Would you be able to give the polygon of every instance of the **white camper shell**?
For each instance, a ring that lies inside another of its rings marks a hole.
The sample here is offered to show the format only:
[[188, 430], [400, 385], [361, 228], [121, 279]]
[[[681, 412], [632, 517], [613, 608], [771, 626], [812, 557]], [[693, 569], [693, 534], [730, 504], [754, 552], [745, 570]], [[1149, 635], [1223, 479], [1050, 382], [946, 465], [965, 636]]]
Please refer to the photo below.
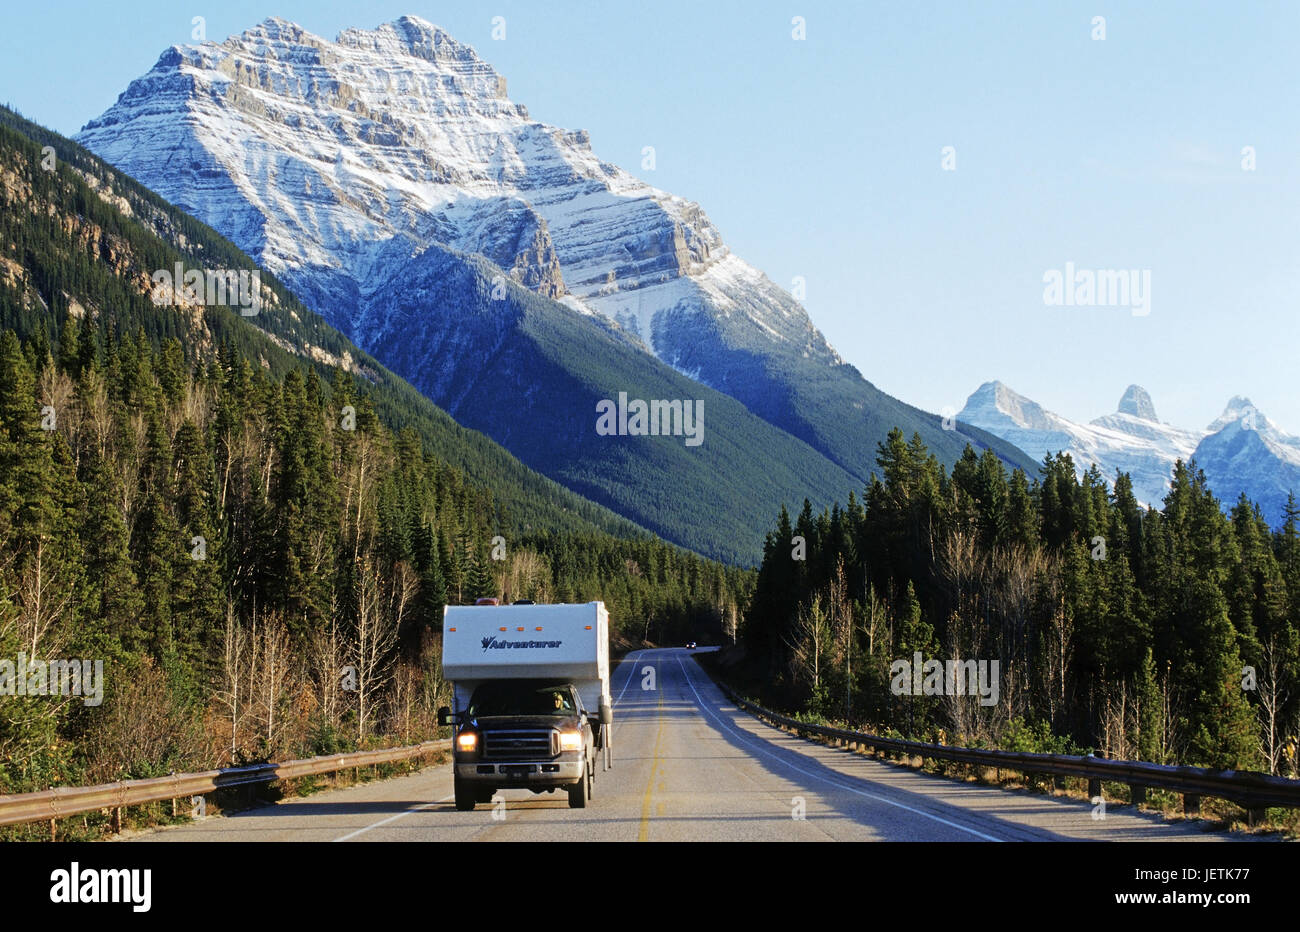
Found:
[[444, 615], [442, 676], [454, 684], [454, 711], [466, 709], [475, 687], [487, 680], [556, 679], [573, 683], [587, 709], [593, 713], [603, 704], [611, 705], [608, 645], [608, 613], [602, 601], [579, 604], [547, 604], [484, 606], [446, 606]]

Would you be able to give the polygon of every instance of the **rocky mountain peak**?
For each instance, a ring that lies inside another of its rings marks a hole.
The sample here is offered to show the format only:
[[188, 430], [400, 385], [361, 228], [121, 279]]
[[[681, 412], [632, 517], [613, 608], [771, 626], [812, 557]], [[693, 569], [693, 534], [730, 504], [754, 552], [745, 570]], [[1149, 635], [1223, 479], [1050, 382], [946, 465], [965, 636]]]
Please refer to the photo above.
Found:
[[339, 46], [382, 52], [397, 49], [413, 57], [436, 64], [470, 63], [495, 76], [495, 71], [479, 57], [472, 47], [457, 40], [439, 27], [419, 17], [407, 15], [371, 30], [351, 28], [340, 33], [336, 41]]
[[239, 35], [228, 40], [224, 45], [231, 46], [237, 43], [247, 45], [259, 39], [278, 43], [312, 45], [318, 47], [325, 43], [322, 39], [310, 33], [297, 24], [277, 16], [271, 16]]
[[1018, 427], [1037, 429], [1051, 429], [1053, 425], [1049, 414], [1037, 403], [1016, 392], [1004, 383], [995, 380], [982, 384], [968, 399], [965, 407], [959, 417], [972, 423], [980, 424], [988, 420], [990, 415], [999, 414]]
[[[704, 371], [718, 365], [701, 332], [726, 331], [725, 340], [834, 366], [841, 361], [795, 300], [732, 253], [699, 205], [655, 188], [594, 155], [588, 134], [539, 123], [507, 98], [505, 80], [470, 47], [424, 19], [407, 15], [374, 28], [348, 28], [332, 42], [274, 17], [223, 43], [180, 47], [79, 134], [79, 140], [197, 216], [228, 232], [241, 247], [307, 294], [319, 270], [351, 284], [320, 291], [325, 300], [316, 309], [365, 343], [351, 290], [376, 294], [397, 263], [418, 255], [429, 241], [489, 259], [519, 283], [549, 298], [569, 296], [572, 308], [617, 322], [660, 359], [713, 385], [740, 381], [740, 373]], [[167, 114], [185, 112], [188, 120], [167, 122]]]
[[1208, 426], [1208, 430], [1213, 433], [1221, 430], [1234, 422], [1240, 422], [1245, 426], [1248, 422], [1253, 429], [1261, 429], [1269, 423], [1262, 413], [1256, 408], [1248, 397], [1239, 395], [1231, 398], [1226, 405], [1222, 414]]
[[1159, 421], [1151, 398], [1148, 392], [1140, 386], [1132, 383], [1125, 391], [1119, 402], [1117, 413], [1125, 414], [1145, 420], [1155, 422]]

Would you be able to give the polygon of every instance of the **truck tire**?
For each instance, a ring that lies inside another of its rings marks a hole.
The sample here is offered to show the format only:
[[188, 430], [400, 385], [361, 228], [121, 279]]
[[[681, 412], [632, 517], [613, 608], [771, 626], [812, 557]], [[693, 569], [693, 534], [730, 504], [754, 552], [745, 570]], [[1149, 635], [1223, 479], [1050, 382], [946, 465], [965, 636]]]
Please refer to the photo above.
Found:
[[591, 792], [591, 778], [589, 772], [585, 772], [583, 778], [568, 787], [569, 808], [585, 808]]
[[470, 811], [474, 809], [476, 804], [476, 794], [474, 788], [466, 784], [457, 773], [454, 777], [454, 786], [455, 808], [459, 811]]

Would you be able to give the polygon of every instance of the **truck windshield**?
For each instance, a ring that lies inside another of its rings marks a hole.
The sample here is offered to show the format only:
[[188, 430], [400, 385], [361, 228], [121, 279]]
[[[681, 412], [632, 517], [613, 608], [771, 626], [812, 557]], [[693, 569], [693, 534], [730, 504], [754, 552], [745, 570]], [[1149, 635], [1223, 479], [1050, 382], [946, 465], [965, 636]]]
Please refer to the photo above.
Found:
[[538, 715], [566, 716], [573, 714], [576, 708], [570, 687], [564, 686], [538, 686], [534, 684], [502, 683], [481, 685], [473, 694], [468, 711], [471, 716]]

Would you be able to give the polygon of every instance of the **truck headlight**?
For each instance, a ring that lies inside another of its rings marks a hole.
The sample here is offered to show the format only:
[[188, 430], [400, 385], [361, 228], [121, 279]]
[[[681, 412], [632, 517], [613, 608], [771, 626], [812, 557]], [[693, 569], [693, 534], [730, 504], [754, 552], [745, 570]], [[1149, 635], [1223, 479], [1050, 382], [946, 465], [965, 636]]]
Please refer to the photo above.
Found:
[[583, 744], [583, 737], [581, 732], [575, 731], [561, 731], [559, 735], [561, 751], [581, 751]]
[[459, 751], [466, 752], [472, 752], [476, 750], [478, 737], [476, 733], [472, 732], [461, 732], [456, 739], [456, 744]]

